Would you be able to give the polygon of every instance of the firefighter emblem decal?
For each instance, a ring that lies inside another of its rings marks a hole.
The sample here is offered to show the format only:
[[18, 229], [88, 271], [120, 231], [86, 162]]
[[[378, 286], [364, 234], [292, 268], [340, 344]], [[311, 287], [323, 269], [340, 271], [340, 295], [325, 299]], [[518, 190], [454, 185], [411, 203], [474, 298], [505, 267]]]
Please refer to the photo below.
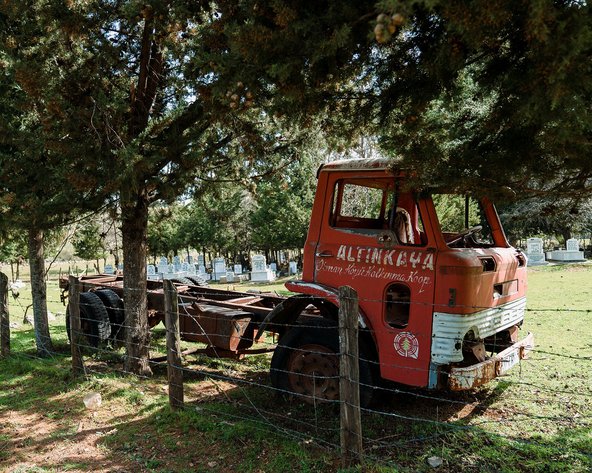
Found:
[[397, 353], [402, 356], [405, 357], [416, 359], [418, 358], [419, 346], [418, 340], [415, 335], [409, 332], [401, 332], [395, 337], [394, 342], [394, 347]]

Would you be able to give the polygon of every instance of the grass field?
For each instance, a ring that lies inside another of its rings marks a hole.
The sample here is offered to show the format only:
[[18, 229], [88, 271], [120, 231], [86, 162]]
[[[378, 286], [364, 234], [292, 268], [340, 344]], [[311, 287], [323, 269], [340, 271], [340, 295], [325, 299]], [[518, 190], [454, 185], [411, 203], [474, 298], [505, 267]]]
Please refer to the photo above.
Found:
[[[70, 373], [67, 339], [57, 285], [51, 284], [48, 293], [50, 311], [59, 314], [51, 326], [56, 352], [52, 359], [35, 359], [32, 331], [26, 325], [12, 331], [13, 356], [0, 362], [0, 471], [19, 472], [100, 471], [238, 471], [263, 472], [337, 471], [340, 453], [333, 446], [339, 444], [338, 410], [334, 405], [304, 406], [275, 396], [268, 388], [269, 355], [256, 355], [239, 362], [194, 356], [186, 358], [187, 367], [195, 371], [186, 375], [186, 408], [179, 412], [169, 410], [165, 368], [156, 365], [154, 376], [146, 380], [122, 374], [121, 353], [97, 355], [85, 361], [89, 369], [88, 379], [73, 379]], [[524, 329], [535, 333], [536, 348], [529, 358], [503, 377], [471, 393], [451, 395], [422, 391], [392, 392], [363, 415], [365, 465], [357, 471], [393, 472], [455, 471], [468, 472], [592, 472], [592, 265], [542, 266], [529, 270], [528, 310]], [[28, 301], [25, 289], [17, 300], [11, 300], [11, 319], [19, 324]], [[82, 399], [85, 394], [101, 392], [104, 404], [96, 411], [85, 410]], [[153, 334], [153, 354], [162, 352], [164, 330], [158, 328]], [[436, 456], [444, 462], [438, 469], [428, 465], [427, 458]], [[266, 289], [280, 290], [282, 285], [275, 285]]]

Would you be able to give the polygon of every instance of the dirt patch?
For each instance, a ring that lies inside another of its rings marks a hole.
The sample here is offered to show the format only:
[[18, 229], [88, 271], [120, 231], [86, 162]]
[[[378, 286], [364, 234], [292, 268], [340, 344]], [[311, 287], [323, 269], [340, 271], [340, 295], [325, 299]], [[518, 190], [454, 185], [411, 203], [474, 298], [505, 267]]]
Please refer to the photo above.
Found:
[[99, 443], [102, 438], [113, 433], [113, 428], [96, 414], [88, 412], [88, 415], [74, 421], [50, 419], [41, 414], [15, 411], [3, 412], [3, 421], [0, 427], [0, 444], [4, 453], [0, 463], [0, 472], [25, 471], [36, 468], [47, 469], [53, 471], [63, 471], [80, 472], [93, 471], [101, 473], [142, 471], [141, 467], [132, 463], [124, 457], [105, 450]]

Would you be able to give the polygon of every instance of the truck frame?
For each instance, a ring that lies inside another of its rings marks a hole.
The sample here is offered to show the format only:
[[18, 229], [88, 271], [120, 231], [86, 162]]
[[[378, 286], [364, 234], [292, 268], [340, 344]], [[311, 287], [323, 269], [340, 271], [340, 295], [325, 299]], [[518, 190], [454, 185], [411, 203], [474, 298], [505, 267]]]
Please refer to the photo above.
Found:
[[[526, 256], [509, 244], [494, 206], [489, 199], [428, 188], [420, 190], [410, 188], [409, 174], [388, 159], [338, 161], [321, 166], [304, 254], [303, 278], [285, 283], [294, 296], [228, 291], [192, 284], [176, 283], [179, 298], [181, 338], [206, 344], [211, 355], [240, 358], [246, 354], [271, 350], [252, 348], [271, 332], [277, 340], [270, 366], [271, 383], [279, 390], [297, 394], [307, 401], [339, 399], [338, 287], [346, 285], [355, 289], [359, 297], [359, 351], [361, 403], [367, 406], [376, 386], [389, 382], [413, 387], [456, 391], [473, 389], [503, 374], [527, 355], [534, 345], [533, 335], [529, 333], [520, 341], [518, 337], [526, 309]], [[99, 275], [81, 277], [81, 309], [84, 319], [83, 330], [90, 344], [123, 338], [123, 280], [121, 276]], [[163, 282], [148, 281], [148, 323], [152, 327], [164, 320]], [[61, 281], [62, 288], [67, 290], [67, 281]]]

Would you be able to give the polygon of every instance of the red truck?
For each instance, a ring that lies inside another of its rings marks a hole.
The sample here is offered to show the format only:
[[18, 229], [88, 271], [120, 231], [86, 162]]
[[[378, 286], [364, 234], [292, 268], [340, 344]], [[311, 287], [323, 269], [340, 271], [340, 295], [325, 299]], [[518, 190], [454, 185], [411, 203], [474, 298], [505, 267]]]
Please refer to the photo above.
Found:
[[[368, 404], [374, 387], [387, 381], [420, 388], [458, 390], [472, 389], [495, 378], [523, 359], [533, 346], [532, 333], [518, 340], [526, 305], [526, 256], [509, 244], [492, 201], [486, 198], [477, 199], [436, 189], [419, 191], [409, 188], [408, 174], [386, 159], [337, 161], [319, 167], [318, 182], [304, 254], [303, 279], [286, 282], [286, 288], [296, 295], [285, 298], [274, 295], [220, 290], [183, 281], [179, 283], [181, 338], [205, 343], [213, 355], [238, 357], [255, 351], [252, 346], [270, 332], [278, 339], [271, 362], [271, 380], [276, 389], [301, 395], [306, 400], [339, 398], [338, 288], [347, 284], [357, 291], [359, 299], [360, 386], [362, 403]], [[82, 277], [81, 307], [83, 328], [91, 345], [121, 335], [123, 282], [120, 276], [101, 275]], [[149, 319], [151, 327], [164, 320], [163, 283], [148, 281]]]

